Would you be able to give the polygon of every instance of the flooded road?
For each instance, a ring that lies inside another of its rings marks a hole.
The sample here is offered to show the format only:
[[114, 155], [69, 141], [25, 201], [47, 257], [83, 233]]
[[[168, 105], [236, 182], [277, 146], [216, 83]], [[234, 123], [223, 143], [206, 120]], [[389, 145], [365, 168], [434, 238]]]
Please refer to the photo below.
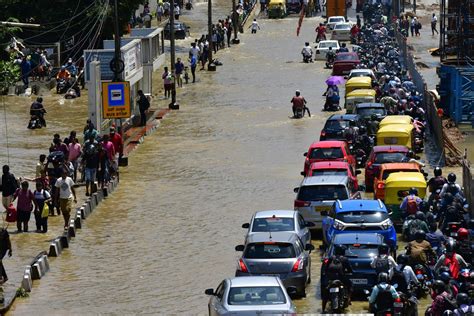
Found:
[[[303, 167], [303, 155], [312, 141], [316, 140], [329, 113], [322, 113], [324, 82], [331, 72], [322, 68], [324, 63], [302, 64], [300, 52], [305, 41], [314, 41], [314, 27], [320, 18], [305, 19], [300, 37], [295, 36], [297, 19], [292, 18], [277, 21], [260, 20], [261, 30], [255, 35], [247, 34], [241, 35], [242, 44], [218, 53], [217, 57], [225, 64], [214, 73], [197, 71], [197, 83], [178, 90], [181, 109], [168, 115], [158, 130], [130, 156], [129, 167], [122, 169], [120, 185], [111, 198], [101, 204], [85, 223], [77, 241], [59, 259], [53, 259], [48, 276], [34, 285], [39, 289], [33, 291], [29, 298], [17, 301], [10, 313], [14, 315], [37, 313], [43, 315], [90, 314], [206, 314], [208, 297], [203, 294], [205, 288], [215, 287], [223, 278], [234, 276], [237, 254], [233, 247], [243, 241], [245, 231], [241, 227], [255, 211], [266, 209], [293, 209], [294, 189], [301, 180], [300, 172]], [[48, 129], [35, 132], [33, 144], [26, 128], [18, 127], [18, 136], [12, 136], [16, 144], [12, 149], [15, 164], [27, 161], [30, 167], [38, 154], [44, 151], [53, 133], [60, 129], [65, 136], [72, 127], [81, 130], [86, 116], [86, 97], [62, 107], [53, 105], [49, 117], [50, 127], [54, 123], [52, 117], [57, 114], [57, 129]], [[312, 254], [312, 278], [315, 282], [309, 285], [307, 298], [295, 301], [299, 313], [320, 312], [319, 279], [320, 256], [318, 250]], [[290, 120], [290, 100], [297, 88], [307, 100], [313, 117], [300, 120]], [[216, 19], [228, 14], [227, 1], [217, 1]], [[12, 121], [26, 118], [23, 110], [8, 105]], [[351, 312], [362, 312], [367, 306], [366, 302], [354, 303]], [[205, 6], [196, 5], [193, 15], [204, 19]], [[19, 168], [17, 174], [32, 172], [33, 168]], [[186, 59], [187, 49], [181, 49], [177, 57]], [[200, 32], [193, 32], [198, 24], [192, 23], [192, 37], [199, 37]], [[163, 105], [159, 94], [153, 103]], [[162, 87], [162, 80], [156, 80], [155, 87]], [[47, 101], [56, 104], [56, 96]], [[188, 47], [189, 40], [179, 43]]]

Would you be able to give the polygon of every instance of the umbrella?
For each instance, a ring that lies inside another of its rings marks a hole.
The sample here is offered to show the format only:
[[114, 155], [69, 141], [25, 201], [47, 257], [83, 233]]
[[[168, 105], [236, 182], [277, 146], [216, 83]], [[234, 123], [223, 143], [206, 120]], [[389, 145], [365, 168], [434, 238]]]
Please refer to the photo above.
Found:
[[339, 85], [344, 83], [344, 78], [340, 76], [331, 76], [326, 80], [326, 84], [329, 85]]

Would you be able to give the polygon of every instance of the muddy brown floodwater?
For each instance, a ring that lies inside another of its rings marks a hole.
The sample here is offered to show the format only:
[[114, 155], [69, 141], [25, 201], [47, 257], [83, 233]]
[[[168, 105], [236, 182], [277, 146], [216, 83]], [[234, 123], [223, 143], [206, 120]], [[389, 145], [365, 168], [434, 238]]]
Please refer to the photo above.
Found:
[[[198, 82], [177, 91], [182, 108], [167, 116], [158, 130], [131, 155], [129, 167], [122, 169], [120, 187], [87, 220], [77, 241], [73, 242], [71, 249], [52, 262], [52, 268], [45, 279], [35, 283], [36, 288], [28, 298], [18, 301], [10, 313], [17, 315], [36, 313], [42, 315], [89, 314], [206, 314], [208, 298], [202, 291], [218, 284], [224, 278], [234, 276], [237, 255], [233, 247], [243, 241], [245, 231], [241, 227], [256, 210], [293, 208], [293, 189], [301, 180], [300, 172], [303, 167], [303, 154], [311, 142], [317, 139], [325, 120], [331, 114], [321, 112], [326, 79], [330, 74], [321, 62], [302, 64], [300, 51], [305, 41], [314, 41], [314, 28], [320, 17], [305, 19], [300, 36], [295, 36], [297, 19], [270, 20], [260, 19], [261, 30], [255, 36], [247, 33], [241, 35], [242, 44], [216, 54], [223, 64], [215, 73], [197, 72]], [[64, 135], [73, 127], [80, 131], [86, 115], [86, 97], [61, 105], [55, 96], [47, 99], [52, 104], [48, 117], [51, 128], [35, 132], [25, 131], [26, 111], [11, 103], [8, 107], [11, 119], [22, 123], [9, 141], [17, 144], [11, 149], [16, 163], [32, 163], [49, 142], [52, 133], [59, 129]], [[307, 298], [295, 301], [299, 312], [319, 312], [321, 308], [319, 289], [320, 254], [317, 250], [312, 256], [312, 283], [309, 287]], [[314, 116], [300, 120], [290, 120], [290, 100], [297, 88], [301, 90]], [[194, 30], [204, 27], [206, 4], [197, 4], [191, 16], [182, 15], [183, 20], [191, 20], [193, 38], [202, 34]], [[214, 14], [216, 18], [224, 17], [230, 9], [228, 1], [218, 0]], [[353, 302], [350, 312], [364, 312], [368, 306], [367, 302]], [[186, 58], [189, 40], [179, 42], [178, 56]], [[25, 167], [16, 173], [33, 171]], [[161, 87], [161, 80], [156, 80], [155, 87]]]

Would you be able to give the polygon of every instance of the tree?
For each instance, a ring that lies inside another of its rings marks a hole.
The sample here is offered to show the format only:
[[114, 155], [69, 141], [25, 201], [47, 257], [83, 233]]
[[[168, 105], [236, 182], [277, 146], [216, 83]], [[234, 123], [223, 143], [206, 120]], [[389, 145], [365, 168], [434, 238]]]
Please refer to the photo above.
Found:
[[0, 94], [4, 94], [8, 89], [11, 86], [15, 84], [18, 80], [20, 76], [20, 70], [18, 65], [13, 62], [13, 58], [9, 60], [0, 60]]

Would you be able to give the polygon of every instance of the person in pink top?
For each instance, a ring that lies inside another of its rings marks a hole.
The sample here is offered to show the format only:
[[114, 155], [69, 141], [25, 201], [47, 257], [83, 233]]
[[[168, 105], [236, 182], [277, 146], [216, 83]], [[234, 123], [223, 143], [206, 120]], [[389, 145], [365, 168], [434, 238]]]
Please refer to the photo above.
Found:
[[109, 162], [113, 162], [115, 159], [115, 149], [113, 144], [110, 140], [110, 138], [108, 134], [105, 134], [102, 139], [102, 144], [103, 148], [107, 153], [107, 155]]
[[69, 150], [69, 157], [68, 159], [72, 164], [74, 168], [73, 179], [75, 182], [77, 179], [78, 159], [81, 156], [82, 152], [82, 148], [77, 138], [73, 137], [70, 141], [71, 141], [68, 146]]
[[[30, 219], [31, 213], [33, 209], [33, 204], [36, 205], [36, 201], [35, 201], [33, 192], [28, 189], [29, 185], [27, 181], [23, 181], [21, 184], [21, 188], [18, 188], [15, 192], [13, 196], [13, 201], [18, 198], [17, 205], [17, 228], [19, 233], [23, 232], [28, 232], [28, 223]], [[23, 225], [23, 231], [22, 228], [22, 223]]]

